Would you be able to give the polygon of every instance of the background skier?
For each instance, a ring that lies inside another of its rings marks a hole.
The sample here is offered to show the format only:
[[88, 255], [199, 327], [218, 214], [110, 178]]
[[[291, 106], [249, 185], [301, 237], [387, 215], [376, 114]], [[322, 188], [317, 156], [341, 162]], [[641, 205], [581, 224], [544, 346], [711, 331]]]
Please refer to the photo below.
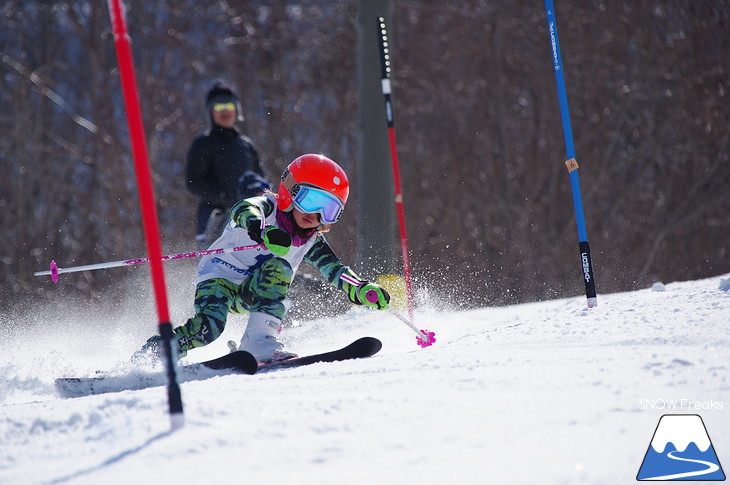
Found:
[[195, 138], [187, 154], [186, 182], [189, 190], [200, 198], [196, 219], [196, 240], [200, 249], [207, 248], [220, 231], [227, 220], [228, 212], [235, 202], [244, 198], [260, 194], [269, 186], [264, 174], [262, 163], [251, 140], [239, 132], [235, 125], [236, 121], [242, 120], [240, 103], [238, 98], [230, 88], [217, 82], [206, 95], [206, 108], [210, 118], [211, 127], [208, 132]]

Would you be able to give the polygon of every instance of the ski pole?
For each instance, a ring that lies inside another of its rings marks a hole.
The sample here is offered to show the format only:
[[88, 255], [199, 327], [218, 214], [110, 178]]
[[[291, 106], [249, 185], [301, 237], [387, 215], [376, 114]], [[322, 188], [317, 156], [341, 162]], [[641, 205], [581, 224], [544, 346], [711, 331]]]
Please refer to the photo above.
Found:
[[378, 17], [377, 28], [381, 66], [381, 85], [384, 98], [386, 119], [390, 145], [392, 167], [394, 178], [395, 196], [399, 225], [407, 299], [408, 314], [413, 319], [413, 298], [409, 252], [402, 193], [394, 123], [394, 116], [391, 95], [391, 85], [390, 81], [391, 71], [389, 45], [384, 17]]
[[435, 333], [430, 331], [426, 329], [420, 330], [407, 318], [392, 308], [388, 307], [389, 312], [408, 326], [417, 334], [417, 344], [423, 348], [430, 346], [436, 341]]
[[[150, 258], [138, 258], [121, 261], [108, 262], [65, 268], [58, 267], [55, 261], [51, 261], [50, 266], [50, 270], [35, 272], [33, 276], [39, 276], [50, 275], [53, 282], [58, 282], [58, 274], [92, 270], [103, 269], [132, 265], [142, 264], [150, 262]], [[198, 257], [217, 254], [229, 254], [238, 251], [263, 247], [263, 243], [254, 245], [204, 250], [187, 252], [162, 256], [160, 261], [165, 261]]]
[[[425, 348], [432, 345], [436, 341], [435, 337], [435, 333], [427, 330], [420, 330], [407, 318], [389, 306], [388, 309], [390, 313], [410, 327], [418, 335], [417, 340], [418, 345]], [[362, 283], [344, 273], [340, 277], [340, 279], [356, 287], [362, 286]], [[366, 291], [365, 298], [370, 302], [375, 304], [378, 300], [378, 296], [377, 292], [373, 290]]]
[[557, 87], [567, 158], [566, 165], [569, 172], [579, 241], [579, 249], [581, 257], [581, 270], [584, 280], [588, 308], [597, 307], [597, 298], [589, 245], [588, 240], [578, 174], [578, 164], [575, 157], [575, 151], [566, 90], [554, 8], [552, 0], [545, 0], [545, 7], [552, 51], [552, 56]]

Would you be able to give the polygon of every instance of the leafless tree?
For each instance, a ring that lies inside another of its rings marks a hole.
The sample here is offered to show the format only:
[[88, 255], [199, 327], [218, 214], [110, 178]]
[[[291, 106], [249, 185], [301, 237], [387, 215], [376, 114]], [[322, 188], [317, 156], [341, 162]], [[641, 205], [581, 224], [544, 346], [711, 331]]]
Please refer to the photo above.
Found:
[[[447, 294], [462, 305], [480, 305], [581, 294], [577, 239], [544, 11], [533, 2], [489, 2], [473, 0], [435, 2], [395, 0], [392, 15], [393, 83], [406, 214], [417, 286]], [[654, 280], [691, 279], [728, 272], [730, 173], [728, 132], [728, 1], [671, 0], [662, 4], [640, 0], [608, 2], [565, 0], [556, 3], [574, 135], [599, 293], [647, 286]], [[66, 266], [133, 257], [144, 253], [134, 174], [107, 7], [104, 2], [58, 0], [7, 0], [0, 9], [0, 237], [0, 306], [4, 310], [64, 291], [103, 297], [123, 272], [90, 272], [68, 277], [60, 287], [31, 276], [53, 259]], [[225, 0], [206, 2], [161, 0], [126, 4], [165, 250], [183, 250], [193, 241], [194, 198], [184, 190], [184, 155], [195, 134], [208, 128], [203, 96], [216, 78], [230, 82], [242, 98], [245, 120], [241, 127], [257, 144], [272, 182], [293, 157], [308, 150], [328, 153], [354, 175], [356, 160], [356, 1]], [[329, 238], [348, 261], [355, 261], [355, 211], [350, 210]], [[353, 194], [350, 208], [366, 203], [370, 194]]]

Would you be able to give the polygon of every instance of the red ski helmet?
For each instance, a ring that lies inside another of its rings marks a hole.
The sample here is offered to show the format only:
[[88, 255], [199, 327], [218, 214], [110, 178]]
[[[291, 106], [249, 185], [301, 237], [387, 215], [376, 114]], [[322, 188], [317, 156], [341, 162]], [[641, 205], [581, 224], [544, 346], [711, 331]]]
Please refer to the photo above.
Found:
[[323, 226], [336, 222], [340, 217], [348, 198], [349, 192], [349, 181], [343, 169], [334, 161], [322, 155], [316, 154], [305, 154], [292, 161], [281, 176], [281, 182], [278, 189], [278, 207], [282, 210], [288, 212], [295, 207], [299, 210], [306, 213], [318, 213]]

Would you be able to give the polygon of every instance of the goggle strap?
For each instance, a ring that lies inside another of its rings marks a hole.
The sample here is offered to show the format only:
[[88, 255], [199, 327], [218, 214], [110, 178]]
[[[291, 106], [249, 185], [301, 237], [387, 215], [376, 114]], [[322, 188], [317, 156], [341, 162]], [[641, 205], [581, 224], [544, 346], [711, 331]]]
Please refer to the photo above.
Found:
[[299, 190], [299, 184], [295, 181], [291, 173], [287, 168], [282, 175], [281, 179], [284, 186], [292, 197], [292, 200], [296, 196]]

